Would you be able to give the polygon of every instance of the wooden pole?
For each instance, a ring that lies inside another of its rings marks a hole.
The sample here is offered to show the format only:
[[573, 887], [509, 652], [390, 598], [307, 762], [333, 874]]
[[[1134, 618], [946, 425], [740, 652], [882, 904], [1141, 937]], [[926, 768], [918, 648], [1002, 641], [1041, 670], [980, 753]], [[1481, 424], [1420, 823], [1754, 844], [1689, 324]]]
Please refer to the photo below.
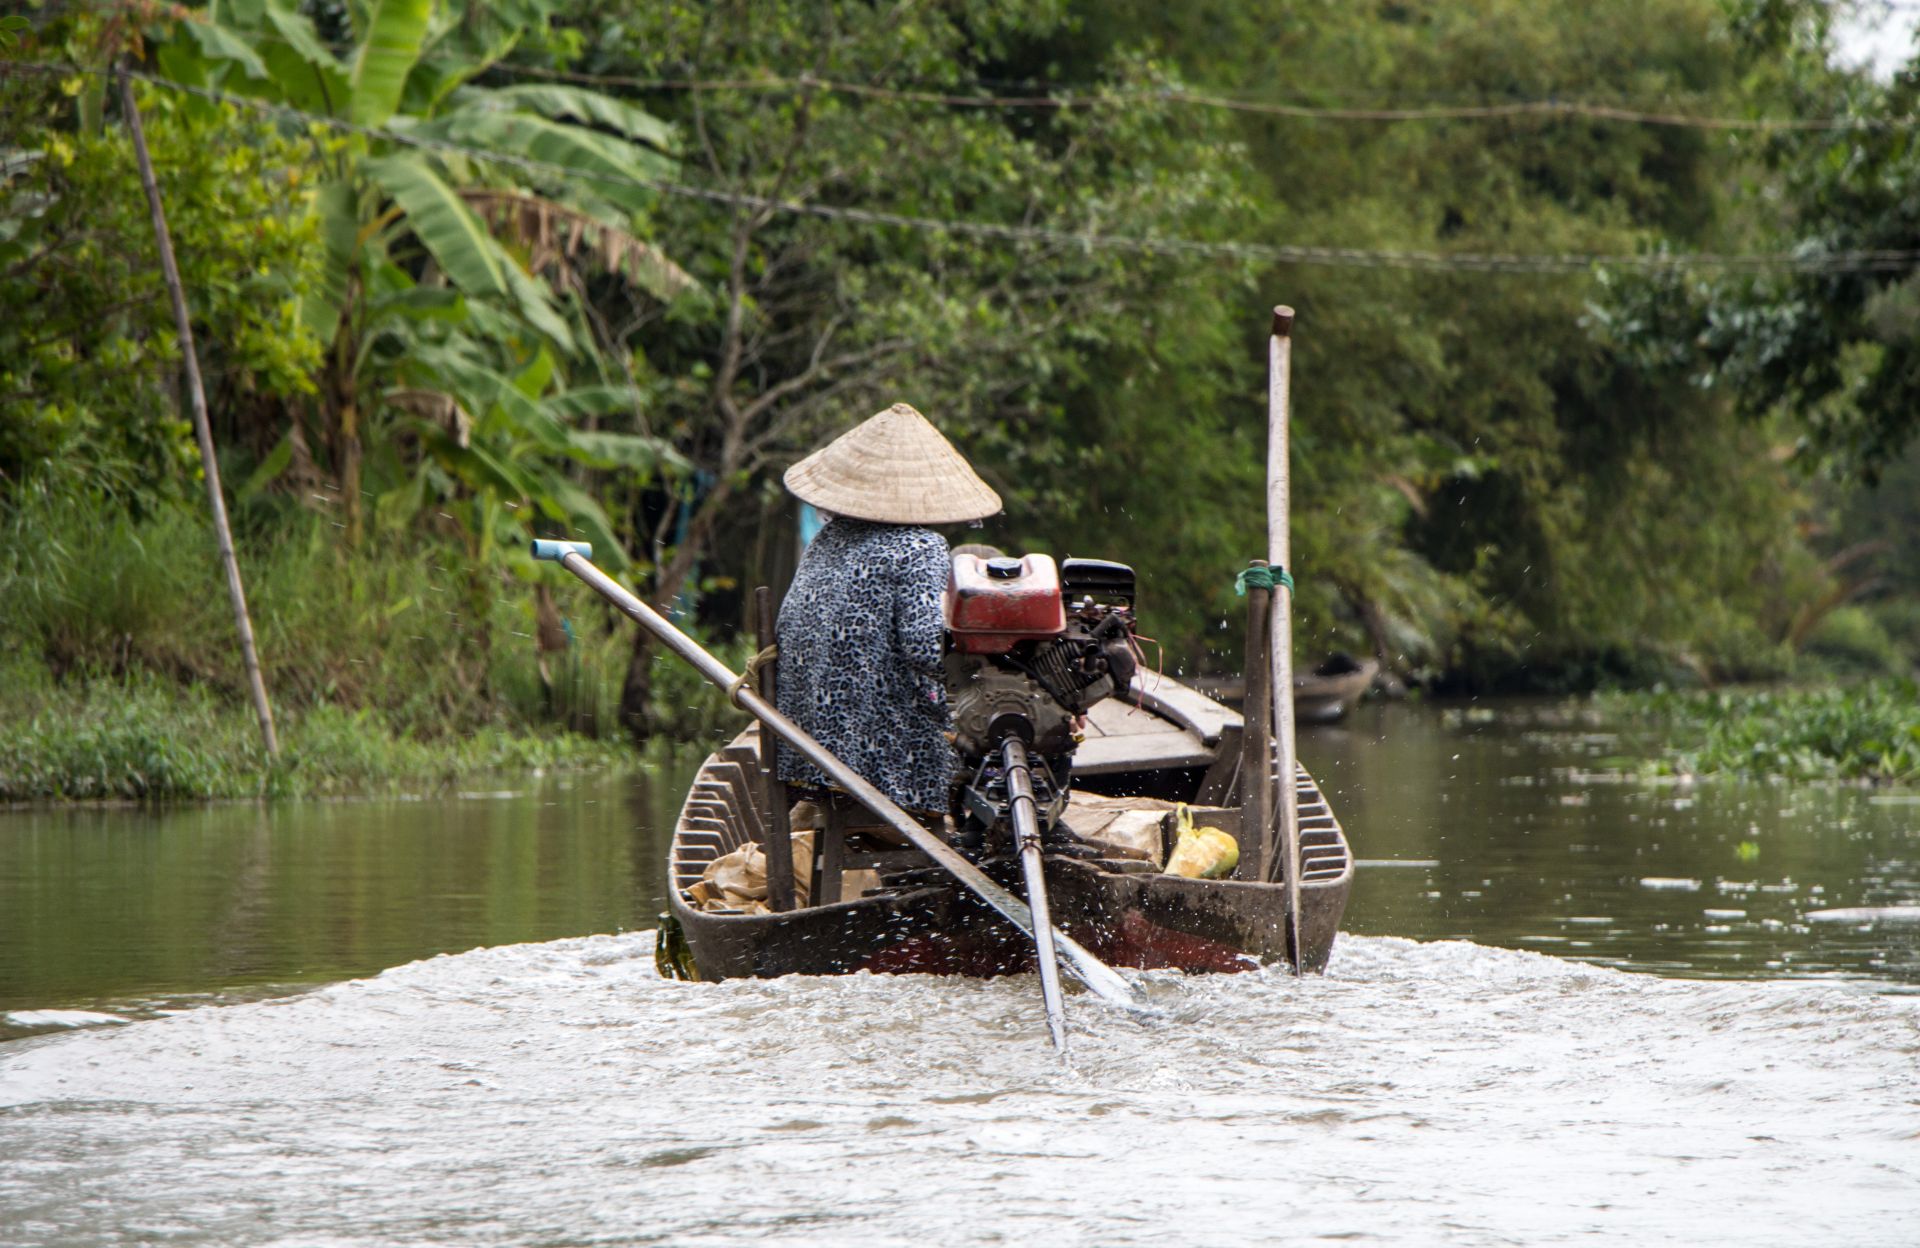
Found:
[[119, 67], [120, 93], [152, 219], [165, 280], [169, 290], [191, 408], [221, 557], [241, 645], [250, 691], [268, 754], [277, 758], [278, 744], [271, 710], [263, 680], [228, 521], [203, 388], [185, 297], [140, 117], [125, 66]]
[[[1270, 857], [1268, 840], [1273, 821], [1273, 790], [1271, 779], [1272, 720], [1270, 666], [1271, 595], [1268, 590], [1248, 584], [1243, 719], [1239, 789], [1242, 812], [1242, 833], [1243, 865], [1239, 878], [1266, 880]], [[1249, 566], [1263, 569], [1268, 566], [1265, 558], [1251, 561]]]
[[[1290, 963], [1297, 975], [1301, 966], [1299, 848], [1291, 620], [1291, 591], [1276, 579], [1272, 597], [1271, 658], [1274, 737], [1278, 744], [1277, 775], [1279, 792], [1276, 807], [1280, 853], [1276, 855], [1286, 881]], [[1275, 307], [1269, 345], [1268, 560], [1275, 572], [1291, 571], [1289, 444], [1291, 335], [1295, 312], [1288, 306]], [[1270, 861], [1269, 878], [1275, 868]]]
[[[791, 911], [796, 905], [791, 835], [786, 787], [778, 776], [778, 750], [775, 738], [762, 726], [761, 731], [760, 770], [767, 811], [762, 849], [766, 860], [770, 910], [777, 912]], [[756, 588], [754, 595], [756, 637], [759, 650], [764, 653], [776, 640], [775, 614], [771, 589], [764, 585]], [[769, 703], [777, 705], [777, 661], [766, 661], [759, 668], [759, 694]]]

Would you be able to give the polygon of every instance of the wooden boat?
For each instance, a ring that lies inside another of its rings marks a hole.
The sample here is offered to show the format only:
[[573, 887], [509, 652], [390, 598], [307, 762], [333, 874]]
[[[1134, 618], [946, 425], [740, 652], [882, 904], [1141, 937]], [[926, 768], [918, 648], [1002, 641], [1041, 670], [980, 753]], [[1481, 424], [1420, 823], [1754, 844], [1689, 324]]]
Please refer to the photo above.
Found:
[[[710, 863], [765, 835], [770, 791], [760, 774], [761, 737], [756, 725], [704, 760], [680, 812], [669, 855], [670, 913], [661, 942], [662, 971], [704, 980], [860, 971], [995, 975], [1034, 970], [1034, 946], [915, 849], [883, 843], [857, 806], [832, 803], [816, 852], [796, 841], [796, 908], [777, 914], [706, 908], [694, 900]], [[1116, 853], [1092, 857], [1048, 853], [1044, 869], [1055, 924], [1111, 966], [1234, 972], [1288, 959], [1287, 887], [1270, 880], [1270, 849], [1240, 824], [1241, 714], [1171, 679], [1148, 675], [1136, 679], [1128, 697], [1096, 704], [1077, 754], [1065, 823], [1072, 829], [1083, 810], [1157, 812], [1176, 801], [1193, 805], [1195, 822], [1228, 830], [1242, 846], [1234, 877], [1207, 881], [1163, 874], [1152, 861]], [[1300, 967], [1325, 969], [1353, 880], [1353, 860], [1343, 831], [1312, 777], [1301, 767], [1294, 776], [1300, 825]], [[1017, 888], [1018, 866], [1010, 855], [981, 865], [997, 882]]]
[[[550, 553], [667, 641], [762, 721], [704, 762], [677, 821], [669, 859], [669, 906], [657, 947], [663, 972], [705, 979], [876, 971], [992, 975], [1038, 969], [1055, 1046], [1066, 1048], [1054, 950], [1062, 947], [1081, 981], [1104, 999], [1124, 1004], [1129, 994], [1111, 966], [1233, 972], [1284, 959], [1296, 971], [1324, 970], [1353, 881], [1353, 861], [1341, 826], [1294, 752], [1287, 421], [1293, 310], [1276, 306], [1269, 343], [1268, 552], [1237, 579], [1248, 607], [1246, 717], [1175, 680], [1140, 674], [1133, 626], [1136, 579], [1130, 566], [1105, 561], [956, 551], [946, 602], [951, 739], [962, 766], [952, 816], [931, 833], [775, 710], [772, 664], [738, 678], [576, 554]], [[800, 835], [790, 837], [787, 792], [765, 764], [768, 726], [860, 801], [820, 794]], [[761, 657], [774, 656], [771, 593], [763, 587], [754, 596]], [[1201, 863], [1186, 852], [1203, 843], [1219, 849], [1220, 832], [1238, 848]], [[1174, 856], [1172, 834], [1188, 821], [1215, 834], [1192, 835]], [[974, 866], [960, 859], [959, 843], [991, 856]]]
[[[1312, 671], [1295, 675], [1292, 679], [1294, 695], [1294, 719], [1297, 724], [1307, 726], [1334, 723], [1345, 717], [1371, 686], [1381, 667], [1375, 659], [1358, 660], [1346, 655], [1338, 655], [1322, 663]], [[1199, 677], [1192, 682], [1202, 693], [1232, 705], [1238, 705], [1244, 697], [1246, 686], [1242, 677]]]
[[1358, 660], [1341, 653], [1329, 659], [1307, 673], [1296, 675], [1293, 680], [1295, 722], [1305, 725], [1333, 723], [1345, 717], [1372, 684], [1379, 671], [1379, 663], [1374, 659]]

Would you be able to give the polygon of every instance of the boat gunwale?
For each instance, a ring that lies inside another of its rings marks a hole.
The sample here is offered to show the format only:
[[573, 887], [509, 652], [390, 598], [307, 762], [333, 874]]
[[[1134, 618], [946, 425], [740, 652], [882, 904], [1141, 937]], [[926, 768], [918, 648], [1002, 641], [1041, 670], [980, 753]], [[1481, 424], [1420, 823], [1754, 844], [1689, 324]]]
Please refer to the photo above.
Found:
[[[921, 885], [828, 903], [799, 905], [792, 911], [751, 913], [735, 909], [703, 910], [686, 894], [691, 885], [680, 882], [694, 865], [704, 865], [756, 838], [761, 816], [752, 788], [756, 773], [741, 756], [759, 751], [757, 726], [750, 726], [726, 745], [708, 755], [690, 783], [672, 837], [667, 858], [669, 895], [675, 907], [705, 920], [782, 921], [801, 914], [847, 913], [920, 894], [952, 893], [959, 887], [955, 881]], [[1319, 784], [1303, 765], [1296, 764], [1296, 788], [1302, 813], [1301, 889], [1319, 892], [1350, 888], [1356, 865], [1345, 832]], [[1158, 872], [1124, 871], [1102, 868], [1103, 875], [1177, 881], [1230, 895], [1284, 888], [1284, 882], [1236, 879], [1191, 880]], [[1324, 837], [1330, 832], [1342, 862], [1338, 870], [1330, 874], [1314, 868], [1309, 850], [1328, 847], [1324, 842], [1310, 843], [1306, 837]], [[683, 832], [708, 841], [696, 858], [682, 855]], [[711, 785], [739, 794], [733, 809], [726, 800], [700, 790]], [[712, 773], [731, 768], [739, 783]]]
[[[797, 907], [787, 911], [703, 910], [687, 893], [715, 859], [765, 835], [767, 796], [759, 767], [760, 725], [752, 724], [706, 757], [690, 782], [666, 857], [669, 912], [684, 936], [693, 977], [700, 979], [911, 970], [969, 975], [1005, 973], [1007, 938], [991, 914], [976, 914], [972, 896], [954, 878], [919, 877], [821, 905], [810, 904], [811, 873], [796, 881]], [[1167, 966], [1192, 972], [1245, 969], [1282, 960], [1290, 926], [1281, 917], [1289, 895], [1286, 882], [1254, 878], [1207, 880], [1168, 875], [1142, 861], [1046, 856], [1063, 922], [1094, 925], [1067, 929], [1092, 947], [1117, 938], [1123, 943], [1104, 956], [1123, 966]], [[1332, 806], [1309, 771], [1296, 764], [1295, 781], [1302, 813], [1300, 901], [1306, 969], [1326, 968], [1355, 874], [1355, 857]], [[1204, 751], [1200, 736], [1144, 705], [1166, 728], [1107, 740], [1148, 740], [1181, 734]], [[1129, 771], [1147, 785], [1197, 769], [1165, 768], [1150, 753]], [[921, 941], [932, 938], [937, 949], [948, 932], [962, 943], [932, 955]], [[910, 853], [897, 860], [906, 871], [936, 869], [930, 858], [915, 864]], [[1242, 723], [1239, 713], [1221, 706], [1221, 723]], [[934, 964], [899, 965], [900, 958], [933, 957]], [[1202, 754], [1219, 768], [1221, 746]], [[1223, 734], [1223, 745], [1231, 749], [1238, 734]], [[1193, 699], [1207, 696], [1181, 685]], [[1317, 865], [1339, 859], [1336, 870]]]

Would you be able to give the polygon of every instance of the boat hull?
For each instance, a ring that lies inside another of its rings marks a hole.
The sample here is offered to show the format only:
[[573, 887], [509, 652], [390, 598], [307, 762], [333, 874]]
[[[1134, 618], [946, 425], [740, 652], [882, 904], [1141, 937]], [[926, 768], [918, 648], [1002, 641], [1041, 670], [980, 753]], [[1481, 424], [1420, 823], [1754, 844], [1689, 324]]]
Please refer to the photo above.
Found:
[[[860, 971], [989, 977], [1033, 971], [1033, 944], [976, 899], [956, 887], [934, 886], [774, 915], [711, 915], [675, 899], [674, 909], [700, 979], [846, 974]], [[1055, 924], [1109, 965], [1140, 969], [1177, 969], [1189, 972], [1240, 972], [1288, 959], [1285, 888], [1242, 881], [1195, 881], [1155, 874], [1113, 872], [1079, 860], [1054, 857], [1045, 866]], [[1301, 969], [1323, 971], [1329, 960], [1347, 888], [1303, 888]], [[989, 873], [1007, 878], [1009, 864], [995, 863]]]
[[[751, 730], [704, 764], [683, 807], [669, 864], [670, 911], [686, 952], [679, 970], [702, 980], [873, 972], [993, 976], [1032, 971], [1033, 945], [1000, 916], [928, 863], [861, 897], [772, 914], [705, 910], [688, 895], [713, 859], [761, 836], [768, 797], [758, 775], [758, 733]], [[1051, 855], [1044, 864], [1054, 923], [1110, 966], [1195, 972], [1235, 972], [1290, 960], [1286, 886], [1263, 879], [1194, 880], [1163, 874], [1144, 863]], [[1104, 790], [1194, 801], [1208, 782], [1208, 761], [1230, 768], [1237, 757], [1237, 716], [1194, 693], [1163, 690], [1157, 719], [1104, 739], [1102, 750], [1083, 749], [1096, 764]], [[1312, 778], [1301, 768], [1296, 775], [1301, 838], [1300, 966], [1312, 972], [1326, 968], [1352, 884], [1353, 862], [1342, 830]], [[1017, 896], [1025, 893], [1015, 861], [1005, 857], [982, 867]], [[1189, 744], [1161, 740], [1185, 732]]]
[[1294, 677], [1294, 714], [1297, 724], [1308, 725], [1335, 723], [1344, 718], [1371, 686], [1378, 673], [1378, 661], [1366, 660], [1352, 670], [1331, 674], [1321, 671]]

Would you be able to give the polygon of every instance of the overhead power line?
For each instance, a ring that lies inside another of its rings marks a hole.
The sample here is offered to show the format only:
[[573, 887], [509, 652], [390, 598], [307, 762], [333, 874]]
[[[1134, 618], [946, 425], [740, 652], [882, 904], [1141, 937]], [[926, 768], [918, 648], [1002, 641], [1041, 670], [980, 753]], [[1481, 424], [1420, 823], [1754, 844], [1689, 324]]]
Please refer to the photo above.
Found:
[[[1109, 234], [1095, 231], [928, 217], [860, 207], [794, 200], [578, 168], [382, 127], [366, 126], [280, 104], [136, 72], [130, 76], [153, 86], [251, 110], [266, 115], [424, 150], [447, 153], [559, 179], [582, 180], [648, 190], [663, 195], [758, 211], [1009, 242], [1040, 243], [1087, 250], [1344, 267], [1545, 274], [1583, 273], [1602, 266], [1647, 271], [1718, 271], [1823, 273], [1903, 271], [1920, 264], [1920, 251], [1908, 249], [1765, 253], [1508, 253], [1377, 249]], [[67, 65], [0, 62], [0, 71], [100, 74], [105, 71]]]
[[[1827, 132], [1898, 129], [1913, 126], [1920, 118], [1835, 115], [1811, 117], [1742, 117], [1678, 111], [1672, 107], [1554, 95], [1526, 99], [1432, 102], [1417, 104], [1331, 105], [1250, 97], [1214, 90], [1173, 86], [1138, 87], [1039, 80], [981, 81], [938, 87], [775, 73], [723, 78], [595, 74], [496, 61], [484, 71], [504, 76], [646, 91], [785, 94], [819, 92], [931, 106], [985, 110], [1081, 111], [1167, 104], [1313, 122], [1386, 124], [1459, 120], [1587, 120], [1646, 126], [1752, 133]], [[271, 32], [253, 31], [247, 37], [299, 50], [300, 45]], [[453, 66], [466, 63], [428, 56], [423, 63]], [[351, 45], [325, 44], [332, 52], [352, 51]], [[957, 88], [961, 85], [978, 87], [972, 93]]]
[[1387, 107], [1333, 106], [1263, 100], [1174, 87], [1100, 87], [1036, 82], [1007, 84], [1008, 94], [969, 94], [800, 75], [714, 79], [604, 75], [498, 63], [489, 70], [507, 75], [601, 86], [622, 86], [633, 90], [789, 94], [818, 92], [958, 108], [1061, 111], [1127, 107], [1147, 103], [1182, 105], [1318, 122], [1400, 122], [1542, 118], [1585, 119], [1665, 127], [1747, 132], [1838, 131], [1900, 128], [1914, 125], [1916, 118], [1826, 116], [1806, 118], [1708, 116], [1578, 99], [1543, 98], [1480, 103]]

